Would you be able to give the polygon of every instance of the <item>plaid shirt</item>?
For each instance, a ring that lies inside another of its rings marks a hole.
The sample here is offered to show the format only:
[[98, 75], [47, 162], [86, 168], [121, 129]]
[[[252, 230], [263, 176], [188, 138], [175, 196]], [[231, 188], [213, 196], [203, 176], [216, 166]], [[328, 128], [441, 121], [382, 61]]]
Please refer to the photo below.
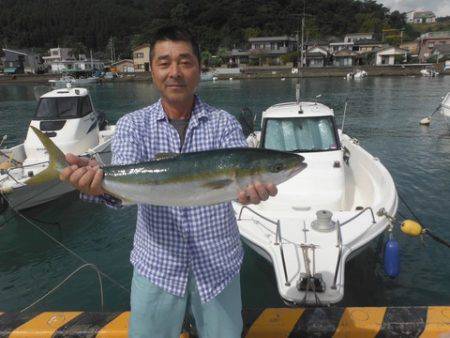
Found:
[[[138, 205], [137, 225], [130, 259], [138, 273], [148, 278], [151, 282], [173, 295], [184, 296], [189, 273], [195, 277], [202, 302], [206, 302], [217, 296], [239, 272], [243, 257], [243, 252], [234, 212], [230, 202], [215, 205], [196, 207], [172, 207], [143, 204]], [[157, 153], [180, 153], [180, 140], [176, 129], [170, 124], [159, 99], [155, 104], [128, 114], [118, 120], [116, 132], [112, 142], [112, 164], [128, 164], [152, 160]], [[183, 153], [222, 148], [243, 147], [247, 145], [240, 126], [236, 119], [226, 112], [209, 106], [196, 97], [195, 106], [186, 132], [185, 141], [181, 149]]]

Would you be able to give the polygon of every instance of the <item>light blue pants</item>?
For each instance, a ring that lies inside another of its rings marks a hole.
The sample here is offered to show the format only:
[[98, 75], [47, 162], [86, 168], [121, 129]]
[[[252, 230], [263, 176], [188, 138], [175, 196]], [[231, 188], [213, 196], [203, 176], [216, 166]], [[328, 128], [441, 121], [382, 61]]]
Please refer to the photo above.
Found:
[[190, 274], [186, 292], [184, 297], [180, 297], [169, 294], [152, 283], [146, 278], [140, 275], [135, 271], [133, 275], [131, 291], [131, 310], [129, 336], [133, 338], [179, 338], [186, 311], [190, 311], [194, 317], [197, 330], [200, 338], [240, 338], [242, 330], [240, 275], [236, 276], [218, 296], [206, 303], [201, 303], [194, 276]]

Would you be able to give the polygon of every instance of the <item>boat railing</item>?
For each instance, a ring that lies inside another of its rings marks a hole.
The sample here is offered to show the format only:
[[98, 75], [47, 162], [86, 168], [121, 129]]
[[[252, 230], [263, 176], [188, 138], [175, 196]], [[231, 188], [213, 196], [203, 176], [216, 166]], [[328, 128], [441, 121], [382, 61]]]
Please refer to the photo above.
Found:
[[337, 241], [337, 246], [339, 251], [336, 265], [334, 277], [332, 287], [331, 285], [331, 289], [336, 289], [337, 280], [337, 276], [338, 276], [343, 247], [342, 243], [343, 241], [342, 240], [341, 225], [338, 220], [336, 223]]
[[348, 223], [349, 223], [357, 218], [361, 215], [368, 210], [370, 210], [372, 218], [372, 224], [374, 224], [376, 223], [374, 213], [372, 208], [371, 207], [367, 207], [361, 210], [361, 211], [344, 222], [340, 224], [341, 227]]
[[271, 219], [266, 217], [254, 210], [247, 206], [242, 206], [240, 211], [239, 213], [238, 220], [241, 220], [242, 212], [243, 214], [244, 209], [246, 209], [263, 219], [275, 225], [276, 225], [275, 240], [274, 246], [275, 245], [279, 246], [282, 262], [285, 280], [285, 286], [290, 286], [290, 283], [288, 279], [287, 270], [284, 252], [282, 239], [281, 230], [280, 220], [275, 221]]

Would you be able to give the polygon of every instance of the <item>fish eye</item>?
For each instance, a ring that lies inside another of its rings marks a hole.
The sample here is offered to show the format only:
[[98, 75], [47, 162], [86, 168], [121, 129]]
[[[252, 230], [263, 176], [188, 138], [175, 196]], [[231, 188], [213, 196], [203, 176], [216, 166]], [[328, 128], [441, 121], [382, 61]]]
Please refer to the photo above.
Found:
[[284, 169], [284, 165], [282, 163], [278, 163], [276, 164], [271, 167], [271, 171], [277, 173], [275, 172], [279, 172]]

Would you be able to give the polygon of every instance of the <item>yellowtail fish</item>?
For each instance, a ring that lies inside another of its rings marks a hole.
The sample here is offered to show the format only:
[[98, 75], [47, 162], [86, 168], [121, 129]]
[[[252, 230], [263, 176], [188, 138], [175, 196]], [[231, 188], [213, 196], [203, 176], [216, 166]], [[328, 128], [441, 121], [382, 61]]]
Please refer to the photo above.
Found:
[[[106, 166], [102, 168], [104, 175], [102, 186], [106, 192], [123, 200], [127, 203], [141, 203], [168, 206], [193, 206], [210, 205], [235, 200], [240, 192], [249, 185], [257, 182], [279, 184], [294, 176], [307, 166], [302, 156], [292, 153], [265, 149], [247, 148], [231, 148], [197, 152], [176, 154], [160, 154], [156, 156], [156, 160], [135, 164]], [[65, 160], [65, 156], [49, 137], [36, 128], [31, 127], [47, 150], [49, 154], [49, 167], [39, 174], [29, 179], [26, 184], [38, 184], [57, 177], [62, 170], [69, 165]]]

